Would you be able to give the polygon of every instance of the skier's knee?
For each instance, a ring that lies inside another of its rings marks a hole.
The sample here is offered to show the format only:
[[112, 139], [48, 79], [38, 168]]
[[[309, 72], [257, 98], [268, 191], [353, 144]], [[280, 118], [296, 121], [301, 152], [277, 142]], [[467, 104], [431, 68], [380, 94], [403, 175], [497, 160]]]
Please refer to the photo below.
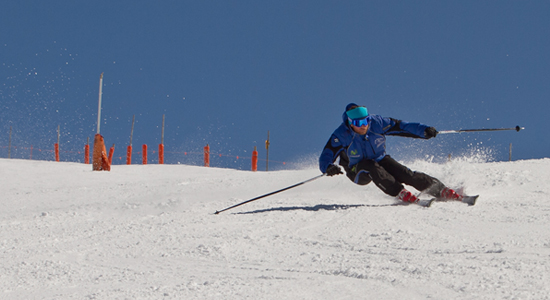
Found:
[[349, 176], [351, 180], [355, 183], [359, 185], [365, 185], [369, 184], [372, 180], [369, 173], [363, 170], [362, 170], [357, 173], [349, 174], [354, 176]]

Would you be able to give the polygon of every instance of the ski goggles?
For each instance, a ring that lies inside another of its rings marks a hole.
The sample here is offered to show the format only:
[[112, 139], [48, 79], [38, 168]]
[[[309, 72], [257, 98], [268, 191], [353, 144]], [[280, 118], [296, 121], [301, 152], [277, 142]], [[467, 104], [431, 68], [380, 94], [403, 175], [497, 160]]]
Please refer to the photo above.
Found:
[[370, 120], [370, 116], [368, 116], [363, 118], [357, 119], [352, 119], [348, 117], [348, 120], [350, 124], [356, 127], [368, 126], [368, 124]]

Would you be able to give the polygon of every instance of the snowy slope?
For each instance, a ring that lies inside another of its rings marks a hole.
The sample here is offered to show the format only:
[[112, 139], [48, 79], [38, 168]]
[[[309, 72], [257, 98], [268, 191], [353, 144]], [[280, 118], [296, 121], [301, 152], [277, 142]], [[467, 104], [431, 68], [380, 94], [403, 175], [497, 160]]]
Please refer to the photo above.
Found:
[[419, 161], [407, 164], [412, 168], [435, 176], [453, 187], [465, 186], [468, 194], [481, 194], [478, 204], [472, 207], [459, 203], [436, 203], [430, 208], [399, 205], [372, 185], [364, 187], [356, 186], [343, 176], [331, 178], [324, 177], [294, 189], [215, 215], [215, 211], [319, 175], [317, 169], [269, 172], [253, 172], [179, 165], [113, 166], [112, 172], [91, 172], [91, 165], [37, 161], [0, 159], [0, 299], [412, 299], [548, 299], [550, 295], [550, 203], [549, 195], [550, 159], [489, 163], [459, 160], [444, 164]]

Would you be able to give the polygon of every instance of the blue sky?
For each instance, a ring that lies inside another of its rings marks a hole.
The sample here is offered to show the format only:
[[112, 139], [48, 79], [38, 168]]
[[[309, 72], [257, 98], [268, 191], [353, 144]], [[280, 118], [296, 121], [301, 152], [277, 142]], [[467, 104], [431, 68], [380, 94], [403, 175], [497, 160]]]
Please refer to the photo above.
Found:
[[[250, 161], [236, 158], [249, 156], [256, 145], [261, 159], [265, 157], [265, 140], [269, 129], [271, 142], [269, 154], [273, 168], [286, 168], [297, 162], [315, 160], [332, 132], [340, 123], [344, 106], [350, 102], [366, 105], [370, 113], [433, 125], [439, 130], [525, 126], [525, 131], [441, 135], [429, 141], [400, 138], [388, 138], [388, 152], [398, 159], [457, 156], [477, 151], [489, 153], [493, 160], [507, 160], [509, 144], [513, 144], [513, 159], [550, 157], [550, 140], [542, 124], [550, 108], [550, 25], [548, 1], [25, 1], [3, 2], [0, 17], [0, 147], [8, 144], [9, 126], [13, 127], [12, 145], [50, 150], [57, 139], [56, 128], [61, 126], [61, 149], [79, 151], [96, 130], [99, 75], [104, 72], [103, 101], [101, 132], [108, 146], [116, 144], [115, 157], [122, 156], [129, 141], [132, 116], [136, 115], [133, 148], [146, 144], [153, 149], [160, 143], [162, 115], [166, 115], [165, 143], [168, 163], [201, 163], [201, 155], [183, 155], [182, 151], [199, 153], [208, 142], [213, 151], [227, 156], [211, 160], [213, 166], [248, 169]], [[61, 160], [82, 160], [79, 154], [67, 153]], [[20, 148], [11, 155], [26, 158], [29, 151]], [[52, 159], [51, 154], [35, 152], [34, 158]], [[0, 149], [0, 157], [7, 157], [6, 147]]]

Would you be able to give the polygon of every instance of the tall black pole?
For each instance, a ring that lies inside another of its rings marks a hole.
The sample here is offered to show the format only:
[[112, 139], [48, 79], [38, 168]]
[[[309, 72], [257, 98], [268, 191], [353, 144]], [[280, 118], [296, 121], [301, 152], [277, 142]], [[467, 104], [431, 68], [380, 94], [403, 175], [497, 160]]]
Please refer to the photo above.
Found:
[[132, 146], [133, 134], [134, 130], [135, 116], [134, 114], [133, 116], [131, 128], [130, 141], [130, 146]]
[[104, 73], [101, 73], [100, 78], [99, 87], [98, 112], [97, 130], [97, 134], [100, 134], [101, 115], [102, 96], [103, 75], [103, 74]]

